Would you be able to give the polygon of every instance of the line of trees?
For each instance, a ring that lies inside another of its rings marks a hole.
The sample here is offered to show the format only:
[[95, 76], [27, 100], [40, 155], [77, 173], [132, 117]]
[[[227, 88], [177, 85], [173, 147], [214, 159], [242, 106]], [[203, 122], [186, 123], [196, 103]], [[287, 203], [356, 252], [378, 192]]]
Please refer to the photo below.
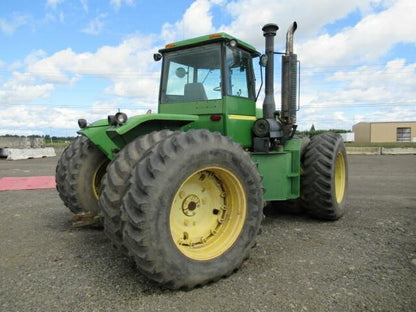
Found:
[[320, 130], [315, 130], [314, 126], [312, 126], [310, 130], [304, 131], [296, 131], [296, 134], [304, 135], [306, 136], [310, 136], [310, 137], [318, 134], [326, 132], [342, 133], [346, 133], [353, 132], [350, 130], [338, 129]]
[[20, 135], [4, 134], [6, 135], [1, 135], [0, 137], [17, 138], [42, 138], [47, 142], [53, 141], [54, 142], [61, 142], [70, 141], [76, 138], [74, 137], [69, 136], [67, 137], [61, 137], [46, 135], [27, 135], [29, 136]]

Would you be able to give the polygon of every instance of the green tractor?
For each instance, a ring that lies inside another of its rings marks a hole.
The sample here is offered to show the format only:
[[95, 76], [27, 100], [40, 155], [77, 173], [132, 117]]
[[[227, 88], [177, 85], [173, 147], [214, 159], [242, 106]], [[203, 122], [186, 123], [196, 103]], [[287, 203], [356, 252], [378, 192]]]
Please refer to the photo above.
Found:
[[[150, 113], [128, 118], [122, 111], [89, 124], [83, 119], [79, 120], [79, 137], [63, 152], [56, 169], [57, 190], [64, 203], [75, 215], [78, 226], [103, 222], [105, 232], [115, 246], [128, 256], [133, 258], [144, 275], [169, 289], [188, 289], [214, 281], [231, 274], [240, 267], [254, 245], [263, 217], [263, 207], [269, 202], [296, 200], [313, 216], [328, 220], [336, 220], [344, 214], [348, 172], [345, 148], [341, 137], [333, 132], [314, 136], [310, 139], [296, 136], [297, 86], [297, 56], [293, 52], [293, 36], [298, 24], [294, 22], [286, 34], [286, 51], [282, 55], [282, 77], [281, 110], [276, 110], [274, 96], [274, 39], [279, 26], [267, 23], [262, 29], [265, 40], [265, 54], [261, 55], [254, 47], [225, 33], [217, 33], [169, 44], [154, 55], [155, 61], [163, 60], [157, 114]], [[265, 67], [265, 94], [263, 109], [256, 109], [256, 92], [253, 59], [259, 60], [260, 68]]]

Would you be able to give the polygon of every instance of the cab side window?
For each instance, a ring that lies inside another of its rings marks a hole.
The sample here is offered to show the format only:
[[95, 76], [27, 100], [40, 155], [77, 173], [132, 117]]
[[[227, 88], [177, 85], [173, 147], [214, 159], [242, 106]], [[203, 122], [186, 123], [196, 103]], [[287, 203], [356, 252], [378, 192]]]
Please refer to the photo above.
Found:
[[250, 57], [248, 53], [244, 51], [235, 48], [227, 47], [226, 52], [226, 68], [228, 77], [226, 94], [232, 96], [242, 97], [249, 98], [253, 98], [253, 89], [252, 82], [249, 80], [251, 68]]

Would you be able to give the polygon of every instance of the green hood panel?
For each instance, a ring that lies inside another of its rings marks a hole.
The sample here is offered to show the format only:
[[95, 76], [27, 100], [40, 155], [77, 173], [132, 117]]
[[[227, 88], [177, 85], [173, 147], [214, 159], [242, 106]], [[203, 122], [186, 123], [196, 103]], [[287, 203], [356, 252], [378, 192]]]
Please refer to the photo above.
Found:
[[175, 114], [148, 114], [130, 117], [125, 124], [118, 126], [110, 126], [107, 119], [98, 120], [92, 123], [86, 128], [79, 130], [78, 133], [87, 137], [110, 159], [114, 159], [114, 153], [139, 136], [149, 133], [153, 131], [158, 131], [164, 129], [178, 130], [182, 127], [188, 124], [199, 120], [199, 116], [195, 115]]
[[111, 132], [115, 131], [118, 135], [122, 136], [135, 128], [139, 125], [146, 123], [153, 122], [165, 121], [168, 123], [174, 123], [178, 125], [182, 126], [190, 122], [197, 121], [200, 117], [196, 115], [174, 114], [147, 114], [145, 115], [140, 115], [129, 118], [125, 125], [116, 127], [112, 127]]
[[110, 127], [107, 119], [102, 119], [89, 124], [87, 128], [81, 129], [76, 133], [85, 136], [103, 152], [109, 159], [113, 159], [113, 151], [119, 147], [107, 136], [106, 132]]

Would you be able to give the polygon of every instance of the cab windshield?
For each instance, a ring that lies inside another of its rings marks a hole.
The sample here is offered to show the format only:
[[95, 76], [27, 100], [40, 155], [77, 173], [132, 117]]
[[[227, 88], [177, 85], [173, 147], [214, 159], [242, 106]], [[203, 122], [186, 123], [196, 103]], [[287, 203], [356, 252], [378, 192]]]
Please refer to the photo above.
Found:
[[172, 52], [165, 55], [165, 60], [162, 84], [161, 103], [191, 102], [196, 101], [221, 99], [221, 59], [220, 54], [221, 50], [219, 44], [212, 44], [210, 45]]
[[223, 95], [242, 97], [254, 99], [254, 81], [248, 77], [252, 77], [252, 72], [251, 57], [248, 53], [237, 48], [233, 48], [226, 46], [225, 51], [224, 63], [225, 73], [223, 83], [221, 72], [222, 56], [221, 58], [222, 43], [214, 43], [212, 44], [166, 53], [164, 57], [164, 65], [161, 88], [161, 104], [215, 100], [221, 99]]

